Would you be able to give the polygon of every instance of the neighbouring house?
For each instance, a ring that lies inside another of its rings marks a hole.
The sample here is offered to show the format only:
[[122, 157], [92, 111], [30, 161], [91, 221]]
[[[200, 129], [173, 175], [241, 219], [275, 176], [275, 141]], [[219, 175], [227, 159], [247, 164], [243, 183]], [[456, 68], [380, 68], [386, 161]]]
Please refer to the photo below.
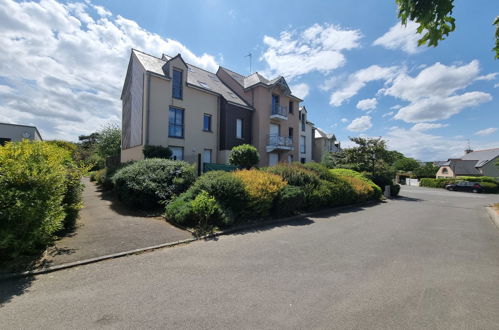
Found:
[[7, 142], [14, 141], [20, 141], [24, 139], [35, 140], [41, 141], [42, 138], [38, 130], [35, 126], [22, 125], [6, 123], [0, 123], [0, 145], [4, 145]]
[[302, 163], [310, 162], [314, 160], [312, 158], [314, 139], [315, 131], [315, 127], [313, 123], [307, 120], [308, 113], [306, 107], [302, 106], [299, 113], [300, 127], [300, 139], [299, 143], [300, 149], [300, 157], [299, 161]]
[[200, 154], [204, 163], [223, 163], [227, 161], [228, 152], [233, 146], [246, 143], [252, 143], [251, 126], [254, 109], [250, 105], [232, 91], [213, 73], [186, 63], [180, 54], [173, 57], [163, 55], [161, 59], [133, 49], [131, 54], [121, 97], [122, 101], [122, 141], [121, 162], [143, 159], [143, 145], [157, 145], [169, 147], [172, 151], [172, 158], [196, 163]]
[[300, 157], [299, 146], [301, 128], [300, 123], [299, 108], [301, 99], [293, 95], [284, 77], [280, 76], [270, 80], [264, 77], [257, 72], [245, 76], [223, 67], [219, 67], [216, 75], [234, 92], [248, 103], [254, 110], [251, 125], [252, 144], [256, 147], [260, 155], [260, 161], [259, 166], [270, 166], [282, 162], [298, 161]]
[[493, 149], [479, 150], [477, 151], [467, 150], [465, 155], [459, 158], [453, 158], [442, 164], [436, 175], [436, 178], [454, 178], [460, 176], [484, 176], [499, 177], [499, 169], [496, 165], [496, 163], [499, 159], [499, 148], [495, 148]]
[[336, 138], [334, 134], [329, 134], [318, 128], [315, 128], [314, 140], [313, 147], [312, 159], [317, 162], [321, 162], [326, 154], [328, 153], [341, 151], [341, 147], [340, 143]]

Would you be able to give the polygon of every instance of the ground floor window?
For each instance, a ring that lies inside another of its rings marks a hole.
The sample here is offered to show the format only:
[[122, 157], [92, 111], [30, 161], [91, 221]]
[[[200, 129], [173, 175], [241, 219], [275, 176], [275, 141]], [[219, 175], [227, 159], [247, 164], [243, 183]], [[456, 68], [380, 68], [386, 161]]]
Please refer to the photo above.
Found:
[[184, 149], [183, 147], [169, 146], [170, 149], [172, 153], [171, 159], [176, 160], [183, 160], [184, 158]]
[[269, 166], [273, 166], [278, 164], [279, 160], [279, 154], [275, 153], [270, 153], [269, 156]]
[[210, 149], [204, 149], [203, 156], [203, 162], [206, 163], [212, 163], [212, 150]]

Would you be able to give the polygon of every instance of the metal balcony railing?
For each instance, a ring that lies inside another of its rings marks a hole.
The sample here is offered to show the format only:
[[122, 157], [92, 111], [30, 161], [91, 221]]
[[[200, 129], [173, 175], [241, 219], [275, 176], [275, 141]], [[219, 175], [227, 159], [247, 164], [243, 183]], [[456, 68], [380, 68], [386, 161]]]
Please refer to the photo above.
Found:
[[274, 104], [272, 105], [271, 106], [271, 116], [277, 115], [288, 118], [287, 117], [288, 115], [288, 107], [280, 105], [281, 104]]
[[276, 134], [269, 134], [268, 137], [268, 144], [266, 144], [270, 147], [272, 147], [275, 149], [288, 149], [293, 148], [293, 142], [291, 137], [280, 136]]

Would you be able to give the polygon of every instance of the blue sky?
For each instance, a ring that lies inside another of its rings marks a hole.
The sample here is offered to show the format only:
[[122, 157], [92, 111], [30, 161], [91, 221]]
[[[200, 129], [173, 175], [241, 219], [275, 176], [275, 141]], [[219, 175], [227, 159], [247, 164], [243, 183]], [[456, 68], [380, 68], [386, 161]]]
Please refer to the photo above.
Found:
[[493, 60], [493, 19], [499, 12], [497, 0], [480, 1], [480, 7], [471, 1], [455, 0], [456, 30], [436, 48], [416, 47], [415, 24], [402, 28], [397, 24], [395, 1], [362, 1], [360, 5], [352, 6], [352, 1], [109, 1], [57, 2], [52, 0], [20, 2], [1, 0], [0, 5], [0, 45], [3, 50], [0, 61], [0, 121], [37, 125], [46, 138], [76, 139], [78, 135], [97, 130], [108, 122], [119, 122], [121, 109], [119, 98], [131, 46], [159, 57], [163, 53], [174, 55], [179, 52], [191, 63], [212, 70], [221, 65], [241, 73], [249, 73], [248, 52], [253, 53], [253, 69], [270, 77], [284, 75], [295, 94], [304, 97], [310, 120], [323, 130], [334, 133], [347, 146], [349, 136], [381, 136], [389, 141], [389, 147], [421, 160], [441, 160], [461, 155], [469, 139], [474, 149], [499, 147], [499, 61]]

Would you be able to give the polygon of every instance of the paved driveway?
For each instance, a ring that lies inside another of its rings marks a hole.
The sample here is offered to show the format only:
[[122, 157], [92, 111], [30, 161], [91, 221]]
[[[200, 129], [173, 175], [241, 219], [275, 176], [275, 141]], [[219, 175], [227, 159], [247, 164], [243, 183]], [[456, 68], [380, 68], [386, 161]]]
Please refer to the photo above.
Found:
[[61, 329], [76, 328], [107, 328], [124, 329], [141, 328], [202, 329], [207, 328], [288, 329], [499, 329], [499, 231], [487, 216], [482, 206], [499, 199], [497, 195], [478, 195], [421, 188], [403, 187], [402, 198], [366, 208], [359, 208], [272, 227], [222, 237], [215, 241], [202, 241], [187, 245], [85, 266], [36, 277], [32, 282], [28, 280], [0, 284], [1, 297], [5, 304], [0, 310], [0, 322], [3, 328]]

